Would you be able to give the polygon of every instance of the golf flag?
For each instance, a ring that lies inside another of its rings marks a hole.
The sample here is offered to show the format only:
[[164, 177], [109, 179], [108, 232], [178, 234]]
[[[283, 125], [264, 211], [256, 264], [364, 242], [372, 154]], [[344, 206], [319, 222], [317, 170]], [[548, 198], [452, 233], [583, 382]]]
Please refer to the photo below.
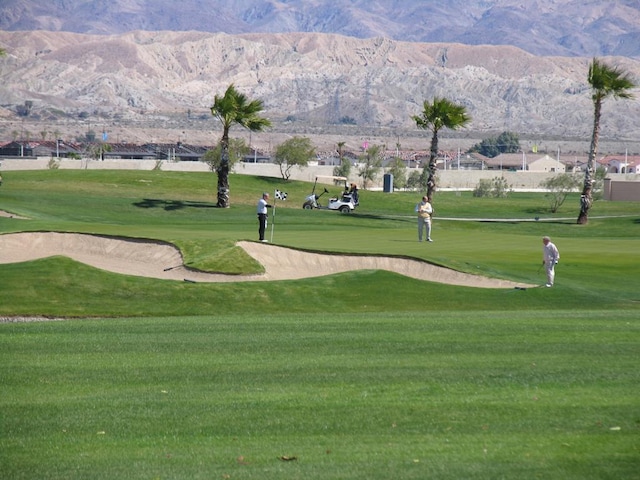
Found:
[[[276, 203], [274, 201], [273, 208], [273, 213], [271, 225], [271, 240], [269, 241], [273, 242], [273, 234], [275, 226], [276, 207]], [[276, 189], [275, 192], [274, 196], [276, 200], [286, 200], [287, 196], [287, 193]]]

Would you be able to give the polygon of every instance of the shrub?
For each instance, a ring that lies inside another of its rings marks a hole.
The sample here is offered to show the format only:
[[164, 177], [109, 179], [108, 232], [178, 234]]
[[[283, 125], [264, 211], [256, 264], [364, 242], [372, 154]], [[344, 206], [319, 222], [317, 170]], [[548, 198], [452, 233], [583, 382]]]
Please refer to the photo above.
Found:
[[495, 177], [492, 179], [481, 179], [473, 192], [473, 197], [483, 197], [506, 198], [511, 190], [511, 186], [509, 185], [504, 177]]
[[540, 186], [548, 190], [548, 193], [544, 196], [549, 199], [551, 212], [556, 213], [561, 205], [564, 203], [568, 194], [578, 188], [580, 184], [579, 178], [573, 175], [567, 173], [563, 173], [549, 178], [540, 183]]

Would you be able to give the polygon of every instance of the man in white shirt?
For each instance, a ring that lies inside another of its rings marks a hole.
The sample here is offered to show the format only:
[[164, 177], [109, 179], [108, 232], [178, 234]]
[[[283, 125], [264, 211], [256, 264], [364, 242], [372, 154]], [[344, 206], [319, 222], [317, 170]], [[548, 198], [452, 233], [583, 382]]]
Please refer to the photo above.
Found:
[[433, 212], [432, 205], [431, 205], [427, 196], [423, 196], [421, 202], [417, 204], [415, 210], [418, 214], [418, 238], [421, 243], [423, 236], [423, 232], [426, 228], [426, 242], [432, 242], [431, 235], [431, 216]]
[[547, 279], [546, 287], [552, 287], [554, 283], [555, 273], [554, 267], [558, 263], [560, 256], [559, 252], [556, 246], [551, 242], [550, 237], [546, 236], [543, 239], [543, 264], [545, 267]]
[[268, 202], [269, 198], [269, 194], [265, 192], [262, 196], [257, 205], [257, 214], [259, 222], [259, 240], [262, 242], [266, 242], [264, 237], [267, 226], [267, 218], [268, 216], [267, 209], [272, 207]]

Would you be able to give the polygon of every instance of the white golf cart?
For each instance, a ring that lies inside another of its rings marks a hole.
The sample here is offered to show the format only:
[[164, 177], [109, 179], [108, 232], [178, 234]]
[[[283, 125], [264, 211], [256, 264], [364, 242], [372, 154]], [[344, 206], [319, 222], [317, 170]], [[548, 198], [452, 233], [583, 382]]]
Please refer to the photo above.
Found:
[[[337, 211], [344, 213], [351, 213], [359, 205], [358, 190], [355, 184], [348, 185], [346, 177], [334, 176], [316, 176], [312, 192], [305, 200], [303, 204], [303, 209], [325, 209]], [[324, 191], [318, 195], [316, 192], [317, 185], [319, 181], [327, 180], [336, 184], [339, 182], [344, 184], [344, 189], [340, 196], [330, 198], [327, 206], [322, 206], [319, 202], [320, 196], [330, 192], [324, 187]]]

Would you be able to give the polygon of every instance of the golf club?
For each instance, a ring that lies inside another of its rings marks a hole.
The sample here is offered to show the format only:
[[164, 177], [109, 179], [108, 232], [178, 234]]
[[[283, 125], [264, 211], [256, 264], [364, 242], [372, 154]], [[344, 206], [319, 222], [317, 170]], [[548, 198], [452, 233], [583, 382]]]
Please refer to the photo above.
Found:
[[168, 267], [163, 269], [164, 272], [169, 271], [180, 267], [183, 265], [176, 265], [178, 266]]

